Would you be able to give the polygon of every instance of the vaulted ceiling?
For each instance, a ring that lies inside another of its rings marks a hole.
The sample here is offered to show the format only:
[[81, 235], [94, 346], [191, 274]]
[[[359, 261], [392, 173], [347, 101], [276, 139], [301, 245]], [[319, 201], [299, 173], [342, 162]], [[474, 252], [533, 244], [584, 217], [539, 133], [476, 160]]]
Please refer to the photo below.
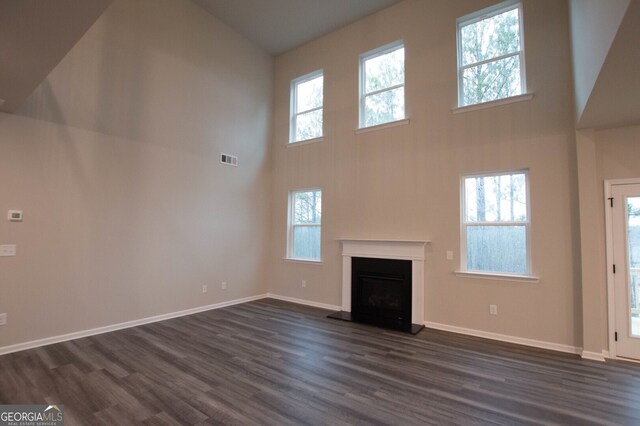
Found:
[[391, 5], [401, 0], [192, 0], [223, 21], [272, 54], [279, 54]]

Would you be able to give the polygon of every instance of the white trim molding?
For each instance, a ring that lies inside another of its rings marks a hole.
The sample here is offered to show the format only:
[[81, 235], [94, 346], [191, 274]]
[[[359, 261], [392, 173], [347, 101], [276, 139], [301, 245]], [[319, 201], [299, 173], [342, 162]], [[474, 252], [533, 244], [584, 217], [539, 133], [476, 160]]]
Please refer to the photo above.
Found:
[[269, 297], [268, 293], [263, 295], [252, 296], [184, 310], [159, 315], [90, 329], [30, 341], [2, 347], [0, 347], [0, 356], [11, 353], [67, 341], [96, 335], [162, 321], [175, 318], [240, 304], [262, 299]]
[[538, 348], [573, 354], [580, 355], [583, 353], [582, 348], [573, 346], [519, 337], [484, 331], [443, 324], [426, 321], [424, 323], [425, 327], [454, 333], [478, 337], [505, 342]]
[[605, 352], [601, 353], [589, 351], [585, 351], [583, 350], [581, 354], [581, 356], [583, 359], [601, 362], [605, 362], [605, 358], [607, 358], [604, 353]]
[[338, 239], [342, 244], [343, 265], [342, 270], [342, 311], [351, 313], [352, 303], [351, 291], [352, 257], [410, 260], [412, 264], [412, 324], [424, 324], [424, 294], [425, 282], [424, 277], [425, 245], [431, 242], [426, 240], [378, 240]]
[[310, 300], [294, 298], [292, 297], [278, 295], [270, 293], [266, 295], [266, 298], [270, 298], [283, 301], [289, 302], [312, 307], [320, 308], [332, 311], [337, 311], [342, 310], [340, 306], [311, 301]]

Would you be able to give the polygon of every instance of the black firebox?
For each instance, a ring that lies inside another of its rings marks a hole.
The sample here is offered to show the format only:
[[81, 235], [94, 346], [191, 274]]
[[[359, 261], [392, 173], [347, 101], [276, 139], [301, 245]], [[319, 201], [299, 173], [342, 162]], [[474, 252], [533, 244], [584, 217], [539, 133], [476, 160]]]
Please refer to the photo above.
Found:
[[365, 258], [352, 257], [352, 307], [351, 316], [354, 321], [362, 322], [403, 331], [411, 331], [412, 303], [412, 262], [408, 260]]

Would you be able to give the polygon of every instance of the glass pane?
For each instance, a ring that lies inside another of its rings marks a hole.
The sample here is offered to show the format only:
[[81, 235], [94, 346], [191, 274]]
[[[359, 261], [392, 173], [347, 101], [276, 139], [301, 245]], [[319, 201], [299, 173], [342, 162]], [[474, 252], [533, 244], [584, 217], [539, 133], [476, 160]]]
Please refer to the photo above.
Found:
[[296, 116], [295, 133], [295, 141], [302, 141], [323, 136], [323, 110], [321, 109], [310, 112], [301, 114]]
[[470, 105], [504, 98], [522, 94], [520, 75], [520, 63], [519, 56], [514, 56], [466, 69], [463, 73], [463, 99], [464, 105]]
[[307, 111], [316, 108], [323, 106], [323, 76], [321, 75], [316, 78], [297, 84], [296, 89], [297, 102], [296, 103], [296, 113]]
[[397, 50], [366, 60], [364, 64], [365, 74], [365, 94], [374, 91], [380, 90], [400, 84], [404, 84], [404, 47]]
[[294, 226], [293, 231], [293, 258], [316, 259], [320, 260], [320, 242], [321, 226]]
[[640, 336], [640, 197], [631, 197], [627, 199], [628, 227], [628, 239], [629, 267], [630, 303], [631, 333], [634, 336]]
[[526, 226], [467, 226], [467, 270], [474, 271], [523, 274], [527, 274], [526, 231]]
[[294, 212], [293, 224], [321, 224], [321, 191], [306, 191], [304, 192], [296, 192], [294, 195]]
[[524, 173], [514, 174], [465, 178], [465, 222], [518, 222], [527, 221], [527, 200], [526, 177]]
[[403, 119], [405, 118], [404, 101], [404, 87], [399, 88], [367, 96], [365, 100], [364, 119], [364, 126], [366, 127]]
[[503, 55], [520, 51], [521, 47], [518, 9], [517, 8], [465, 26], [460, 29], [460, 45], [462, 49], [461, 56], [463, 66], [491, 59]]

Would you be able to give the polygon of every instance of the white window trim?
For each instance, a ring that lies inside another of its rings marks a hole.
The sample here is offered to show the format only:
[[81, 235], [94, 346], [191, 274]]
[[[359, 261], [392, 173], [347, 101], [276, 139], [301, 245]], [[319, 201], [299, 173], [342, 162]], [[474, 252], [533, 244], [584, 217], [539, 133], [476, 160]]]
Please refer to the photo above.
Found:
[[[457, 43], [457, 69], [458, 91], [458, 108], [461, 109], [517, 97], [528, 94], [526, 82], [526, 74], [524, 28], [523, 9], [522, 0], [508, 0], [498, 4], [464, 16], [457, 19], [456, 23], [457, 27], [456, 31]], [[463, 27], [500, 14], [513, 9], [517, 9], [519, 17], [520, 45], [520, 51], [486, 60], [462, 66], [461, 29]], [[520, 73], [521, 93], [510, 97], [501, 98], [473, 104], [463, 104], [464, 94], [463, 85], [463, 73], [465, 69], [473, 67], [483, 63], [488, 63], [513, 56], [519, 56], [520, 66]]]
[[[294, 200], [296, 193], [317, 191], [322, 194], [322, 189], [318, 187], [314, 187], [310, 188], [303, 188], [290, 190], [288, 196], [287, 234], [287, 244], [285, 260], [299, 262], [322, 263], [322, 211], [319, 224], [301, 224], [295, 225], [293, 222], [293, 213], [295, 206]], [[293, 231], [295, 226], [320, 226], [321, 233], [320, 242], [320, 259], [293, 257], [293, 251], [294, 247], [293, 243], [294, 233]]]
[[[321, 106], [300, 112], [297, 112], [297, 85], [307, 82], [324, 75], [323, 69], [320, 69], [292, 80], [290, 88], [290, 119], [289, 140], [289, 144], [293, 144], [311, 141], [316, 141], [321, 140], [324, 136], [324, 81], [323, 84], [323, 101]], [[320, 136], [308, 139], [298, 140], [295, 139], [296, 133], [296, 118], [300, 115], [306, 114], [319, 110], [323, 110], [323, 124], [322, 133]]]
[[[460, 270], [454, 272], [459, 276], [495, 279], [500, 280], [537, 282], [540, 278], [533, 275], [532, 268], [531, 237], [531, 207], [529, 169], [517, 169], [511, 170], [466, 174], [461, 176], [460, 187], [460, 245], [461, 249], [460, 258]], [[467, 269], [467, 228], [470, 224], [465, 222], [466, 204], [466, 196], [465, 179], [482, 177], [512, 175], [513, 174], [525, 174], [527, 209], [527, 221], [505, 222], [473, 222], [470, 226], [511, 226], [515, 225], [520, 226], [524, 225], [526, 230], [526, 274], [505, 273], [494, 271], [471, 270]]]
[[[365, 89], [366, 74], [364, 64], [366, 61], [382, 55], [390, 53], [401, 48], [405, 48], [403, 39], [401, 39], [361, 54], [359, 60], [359, 119], [358, 130], [373, 127], [380, 126], [397, 121], [401, 121], [406, 119], [406, 89], [404, 95], [405, 98], [403, 102], [405, 113], [403, 118], [385, 123], [380, 123], [370, 126], [366, 126], [365, 121], [365, 107], [366, 97], [396, 89], [401, 87], [405, 87], [406, 81], [406, 68], [404, 79], [402, 84], [395, 85], [384, 89], [380, 89], [369, 93], [364, 93]], [[405, 51], [405, 59], [406, 57], [406, 49]]]

